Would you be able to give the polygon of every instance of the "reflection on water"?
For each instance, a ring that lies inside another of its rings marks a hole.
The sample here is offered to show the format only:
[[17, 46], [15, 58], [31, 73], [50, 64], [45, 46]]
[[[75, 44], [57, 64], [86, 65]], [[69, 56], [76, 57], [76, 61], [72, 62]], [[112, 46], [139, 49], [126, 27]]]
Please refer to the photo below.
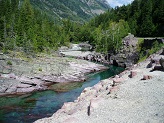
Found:
[[74, 100], [79, 96], [83, 89], [87, 87], [92, 86], [99, 82], [100, 80], [108, 78], [119, 73], [124, 69], [122, 68], [111, 66], [109, 66], [111, 67], [107, 70], [99, 73], [93, 74], [88, 75], [89, 79], [85, 82], [78, 82], [63, 84], [64, 83], [56, 84], [51, 86], [49, 91], [36, 92], [32, 94], [25, 95], [13, 97], [4, 97], [0, 98], [0, 122], [5, 123], [30, 123], [38, 119], [46, 117], [50, 117], [53, 113], [60, 109], [64, 102], [69, 102]]

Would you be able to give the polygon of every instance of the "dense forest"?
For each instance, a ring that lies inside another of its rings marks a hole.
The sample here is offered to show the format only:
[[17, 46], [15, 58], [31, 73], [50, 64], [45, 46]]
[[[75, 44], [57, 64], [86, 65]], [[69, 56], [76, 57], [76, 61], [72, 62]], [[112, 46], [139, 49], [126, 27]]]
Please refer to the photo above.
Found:
[[103, 14], [99, 15], [88, 22], [81, 25], [79, 22], [72, 22], [68, 19], [67, 21], [63, 19], [60, 25], [51, 20], [48, 16], [36, 9], [30, 4], [30, 0], [1, 0], [0, 3], [0, 48], [5, 52], [9, 50], [16, 50], [23, 51], [28, 54], [46, 51], [55, 50], [60, 46], [69, 46], [69, 43], [85, 42], [87, 41], [94, 46], [95, 50], [102, 53], [106, 53], [111, 50], [117, 52], [120, 48], [122, 44], [122, 38], [126, 36], [129, 32], [136, 36], [149, 37], [160, 36], [164, 36], [164, 0], [135, 0], [130, 4], [126, 6], [118, 7], [114, 9], [109, 10]]
[[3, 47], [3, 50], [18, 50], [20, 49], [27, 53], [34, 52], [40, 52], [46, 50], [46, 48], [52, 48], [56, 49], [59, 45], [66, 45], [67, 41], [69, 41], [67, 34], [64, 31], [62, 27], [56, 26], [53, 22], [48, 19], [46, 15], [42, 14], [38, 11], [34, 9], [31, 5], [29, 0], [24, 0], [23, 2], [19, 0], [1, 0], [0, 3], [0, 35], [1, 47]]
[[111, 10], [105, 13], [100, 15], [93, 19], [91, 23], [92, 23], [97, 27], [100, 25], [102, 25], [103, 29], [107, 30], [109, 22], [112, 21], [118, 22], [121, 18], [122, 19], [129, 23], [128, 24], [130, 28], [130, 32], [135, 35], [137, 36], [146, 37], [151, 37], [156, 36], [160, 37], [164, 36], [164, 1], [162, 0], [134, 0], [132, 3], [126, 6], [124, 5], [120, 7], [116, 7], [115, 9], [111, 9]]

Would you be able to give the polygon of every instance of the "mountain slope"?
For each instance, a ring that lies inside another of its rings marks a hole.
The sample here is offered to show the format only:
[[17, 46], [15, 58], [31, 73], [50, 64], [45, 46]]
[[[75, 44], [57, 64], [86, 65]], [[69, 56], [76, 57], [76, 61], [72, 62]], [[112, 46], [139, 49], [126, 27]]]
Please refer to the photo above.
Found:
[[71, 20], [76, 21], [84, 22], [88, 20], [92, 17], [99, 14], [104, 12], [105, 11], [110, 8], [110, 7], [106, 0], [54, 0], [31, 0], [32, 5], [36, 8], [44, 12], [57, 21], [60, 21], [58, 20], [66, 18]]

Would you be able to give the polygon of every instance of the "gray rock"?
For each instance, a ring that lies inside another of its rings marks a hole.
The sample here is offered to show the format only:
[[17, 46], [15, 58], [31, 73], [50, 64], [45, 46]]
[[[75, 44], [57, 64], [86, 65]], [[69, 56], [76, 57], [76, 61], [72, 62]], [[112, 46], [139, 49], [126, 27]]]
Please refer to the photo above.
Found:
[[32, 85], [28, 84], [19, 84], [18, 83], [17, 88], [27, 88], [32, 87]]
[[147, 68], [152, 68], [153, 66], [152, 62], [150, 60], [150, 62], [147, 66]]
[[130, 34], [123, 39], [123, 44], [126, 46], [130, 46], [135, 47], [136, 46], [138, 41], [137, 38], [133, 37], [135, 36], [129, 33]]
[[152, 62], [157, 64], [160, 63], [160, 59], [164, 59], [164, 55], [156, 55], [155, 57], [151, 59]]
[[62, 122], [63, 123], [76, 123], [80, 122], [77, 118], [73, 117], [71, 117], [67, 119]]
[[22, 84], [26, 84], [34, 86], [38, 85], [32, 81], [21, 81]]
[[43, 75], [42, 81], [51, 82], [56, 82], [57, 78], [56, 76], [50, 75], [45, 75], [44, 77]]
[[8, 76], [9, 78], [16, 79], [16, 75], [14, 73], [10, 73]]
[[94, 84], [93, 89], [94, 89], [98, 92], [101, 91], [102, 87], [102, 85], [103, 84], [99, 83], [95, 85]]
[[137, 50], [137, 47], [138, 39], [133, 36], [135, 35], [130, 34], [129, 35], [125, 37], [122, 41], [123, 42], [123, 46], [121, 50], [120, 48], [120, 51], [115, 54], [112, 54], [111, 52], [110, 61], [111, 63], [116, 66], [126, 67], [130, 67], [137, 62], [139, 57], [136, 48]]
[[27, 93], [32, 92], [36, 90], [36, 88], [32, 87], [28, 87], [30, 88], [18, 88], [17, 91], [19, 93]]
[[13, 86], [12, 86], [8, 88], [6, 92], [7, 93], [12, 93], [17, 91], [17, 87]]
[[2, 87], [4, 86], [0, 87], [0, 93], [4, 93], [8, 88], [6, 87]]

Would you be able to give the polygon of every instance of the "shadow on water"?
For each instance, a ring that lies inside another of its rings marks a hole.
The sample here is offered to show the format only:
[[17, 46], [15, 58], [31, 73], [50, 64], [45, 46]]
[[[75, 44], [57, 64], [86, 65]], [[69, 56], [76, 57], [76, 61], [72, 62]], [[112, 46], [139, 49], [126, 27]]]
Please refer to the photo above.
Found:
[[108, 70], [101, 72], [93, 74], [88, 75], [88, 80], [85, 82], [81, 82], [62, 84], [56, 84], [51, 86], [51, 90], [39, 92], [36, 92], [31, 94], [13, 97], [4, 97], [0, 98], [0, 122], [3, 123], [30, 123], [38, 119], [46, 117], [50, 117], [53, 113], [60, 109], [64, 102], [69, 102], [75, 100], [80, 94], [83, 90], [84, 88], [95, 85], [97, 83], [101, 80], [108, 78], [119, 73], [125, 69], [117, 67], [111, 66], [110, 66]]

